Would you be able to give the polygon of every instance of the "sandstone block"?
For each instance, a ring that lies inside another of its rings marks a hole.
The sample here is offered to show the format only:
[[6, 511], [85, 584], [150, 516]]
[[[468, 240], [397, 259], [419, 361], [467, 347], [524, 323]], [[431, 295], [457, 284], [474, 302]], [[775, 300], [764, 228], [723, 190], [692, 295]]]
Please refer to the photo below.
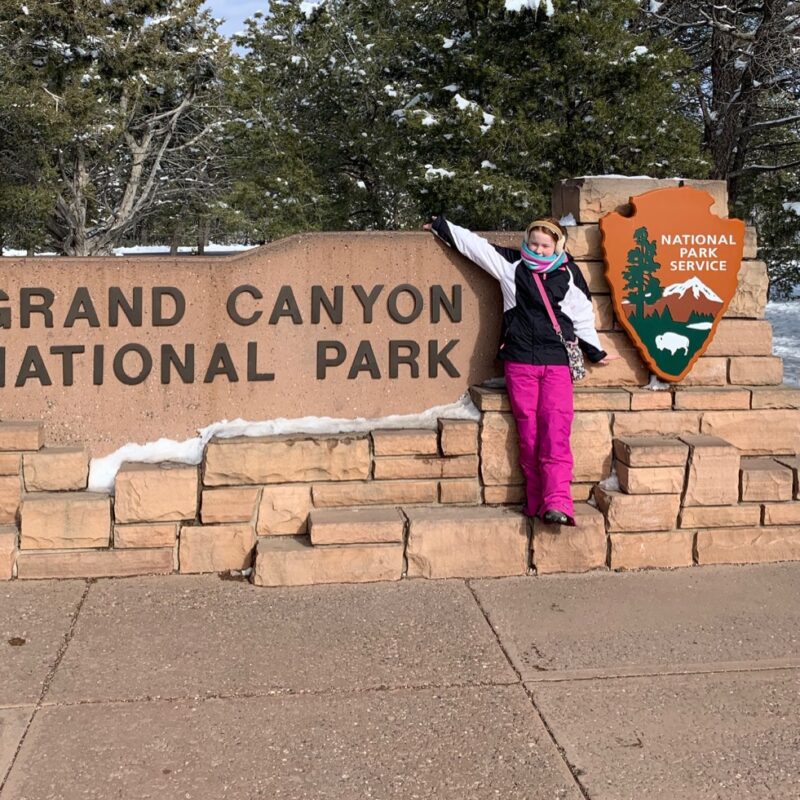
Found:
[[731, 357], [729, 365], [729, 383], [736, 385], [780, 385], [783, 379], [783, 363], [782, 358], [771, 356], [763, 357]]
[[20, 551], [18, 558], [18, 578], [23, 579], [88, 578], [119, 577], [152, 574], [167, 574], [173, 572], [173, 548], [168, 548], [152, 549], [90, 550], [54, 551]]
[[685, 494], [683, 504], [687, 506], [705, 505], [714, 506], [734, 504], [739, 501], [739, 479], [740, 455], [737, 449], [728, 442], [718, 437], [704, 435], [682, 436], [681, 438], [690, 448], [690, 455]]
[[23, 473], [25, 489], [30, 492], [81, 490], [86, 488], [88, 480], [89, 464], [88, 452], [83, 447], [63, 447], [59, 448], [43, 448], [38, 451], [25, 453], [23, 457]]
[[800, 409], [800, 388], [786, 385], [776, 386], [752, 387], [750, 391], [751, 395], [751, 409]]
[[214, 525], [192, 526], [183, 526], [180, 531], [179, 554], [180, 573], [206, 573], [248, 569], [251, 565], [256, 538], [252, 523], [230, 523]]
[[751, 394], [749, 389], [727, 388], [703, 388], [685, 389], [681, 388], [675, 392], [674, 407], [678, 410], [713, 410], [746, 409], [750, 407]]
[[766, 263], [762, 261], [743, 261], [738, 274], [738, 283], [737, 290], [725, 313], [725, 317], [764, 319], [769, 282]]
[[533, 561], [538, 575], [559, 572], [582, 572], [605, 567], [607, 555], [607, 542], [603, 515], [595, 508], [585, 503], [575, 503], [575, 526], [546, 525], [538, 519], [533, 520], [533, 535], [532, 539]]
[[795, 525], [800, 526], [800, 502], [786, 502], [784, 503], [766, 503], [763, 507], [764, 511], [763, 520], [763, 525]]
[[683, 489], [686, 469], [684, 465], [678, 466], [656, 467], [630, 467], [621, 461], [616, 464], [616, 470], [621, 489], [624, 493], [641, 495], [658, 494], [680, 494]]
[[615, 317], [611, 299], [609, 295], [594, 295], [592, 298], [592, 303], [594, 314], [594, 322], [596, 330], [601, 331], [610, 331], [614, 329]]
[[370, 481], [315, 484], [312, 489], [313, 505], [318, 508], [369, 505], [391, 505], [428, 504], [437, 502], [438, 486], [436, 481], [418, 480], [414, 481]]
[[639, 495], [630, 495], [604, 489], [598, 486], [593, 492], [599, 509], [605, 515], [608, 532], [622, 532], [665, 531], [674, 530], [677, 526], [677, 519], [680, 506], [680, 494], [670, 494], [651, 495], [645, 504]]
[[[600, 251], [595, 259], [582, 260], [578, 265], [587, 283], [587, 285], [593, 297], [600, 295], [609, 295], [610, 291], [610, 287], [605, 276], [605, 265], [602, 260], [603, 256]], [[588, 226], [578, 226], [581, 229]]]
[[178, 523], [144, 523], [114, 526], [114, 534], [113, 547], [125, 549], [130, 548], [171, 548], [176, 545], [178, 534]]
[[312, 505], [310, 485], [289, 485], [285, 486], [267, 486], [263, 487], [259, 506], [256, 531], [259, 535], [268, 534], [297, 534], [306, 532], [308, 515]]
[[630, 411], [641, 411], [665, 409], [672, 409], [672, 393], [669, 391], [655, 391], [647, 389], [633, 388], [627, 389], [630, 395]]
[[616, 389], [612, 387], [604, 388], [589, 388], [575, 387], [574, 392], [574, 411], [630, 410], [631, 397], [629, 392], [624, 389]]
[[640, 412], [620, 412], [614, 414], [613, 430], [615, 438], [626, 437], [657, 436], [679, 436], [686, 433], [697, 433], [700, 429], [700, 413], [696, 411], [642, 411]]
[[[630, 202], [631, 197], [658, 189], [678, 186], [678, 179], [620, 178], [609, 176], [587, 176], [583, 177], [565, 179], [554, 186], [552, 198], [552, 212], [556, 219], [570, 213], [579, 224], [596, 222], [608, 213], [616, 211], [626, 214], [631, 211]], [[727, 188], [725, 181], [700, 180], [685, 180], [685, 185], [707, 192], [713, 197], [712, 213], [722, 217], [728, 217]]]
[[782, 454], [793, 455], [800, 452], [800, 410], [744, 410], [740, 411], [704, 411], [700, 433], [719, 437], [724, 439], [740, 450], [743, 455], [769, 455]]
[[261, 495], [261, 487], [253, 486], [231, 486], [218, 488], [203, 488], [201, 496], [201, 506], [200, 515], [203, 524], [211, 524], [233, 522], [247, 522], [255, 519]]
[[276, 436], [260, 438], [241, 437], [212, 440], [206, 448], [204, 482], [207, 486], [363, 480], [369, 477], [371, 464], [369, 440], [366, 435], [344, 435], [340, 436], [319, 436], [315, 438], [292, 436]]
[[692, 386], [723, 386], [727, 385], [728, 359], [724, 357], [714, 357], [702, 356], [693, 366], [690, 372], [679, 382], [674, 385], [683, 387]]
[[647, 467], [685, 467], [689, 453], [688, 445], [676, 438], [656, 436], [633, 436], [614, 439], [613, 448], [617, 461], [634, 468]]
[[758, 563], [800, 560], [800, 527], [793, 526], [765, 528], [738, 528], [707, 530], [697, 531], [697, 552], [699, 564]]
[[479, 425], [477, 421], [463, 420], [454, 420], [440, 419], [439, 424], [439, 434], [442, 454], [447, 457], [463, 455], [469, 455], [478, 453], [478, 437]]
[[598, 224], [584, 224], [568, 228], [568, 249], [575, 259], [582, 260], [599, 260], [603, 258], [602, 245], [602, 237]]
[[694, 506], [684, 507], [681, 512], [680, 527], [684, 529], [710, 528], [715, 527], [725, 528], [732, 527], [750, 527], [759, 525], [761, 516], [761, 506], [757, 504], [739, 504], [724, 506]]
[[617, 570], [629, 570], [647, 568], [669, 568], [693, 565], [693, 553], [694, 531], [680, 530], [676, 531], [636, 533], [610, 533], [610, 550], [611, 568]]
[[789, 468], [793, 474], [793, 495], [794, 499], [800, 499], [800, 456], [779, 456], [775, 459], [783, 465]]
[[791, 500], [793, 495], [793, 474], [790, 468], [773, 459], [765, 458], [743, 458], [741, 462], [741, 498], [743, 502], [771, 501], [775, 502]]
[[111, 511], [110, 498], [105, 494], [82, 492], [78, 493], [44, 493], [28, 494], [24, 496], [21, 509], [21, 527], [20, 550], [106, 548], [110, 545], [111, 525]]
[[290, 537], [268, 537], [259, 539], [256, 554], [253, 584], [260, 586], [290, 586], [335, 583], [355, 583], [400, 580], [403, 568], [403, 545], [399, 543], [382, 543], [343, 545], [312, 546], [308, 537], [294, 536]]
[[502, 504], [515, 505], [524, 504], [526, 500], [526, 492], [524, 484], [517, 484], [515, 485], [501, 485], [485, 486], [483, 490], [484, 503], [490, 505], [498, 505]]
[[587, 387], [601, 387], [640, 386], [647, 383], [649, 378], [649, 371], [636, 349], [626, 334], [617, 332], [604, 332], [599, 334], [600, 341], [603, 348], [607, 353], [618, 355], [620, 359], [603, 366], [587, 363], [587, 377], [580, 385]]
[[115, 517], [118, 523], [192, 520], [196, 518], [198, 509], [199, 489], [198, 470], [196, 466], [172, 463], [151, 464], [145, 463], [124, 463], [117, 474], [115, 482]]
[[2, 525], [0, 528], [0, 581], [10, 580], [14, 576], [17, 554], [17, 539], [18, 535], [16, 527], [11, 525]]
[[481, 386], [472, 386], [469, 391], [472, 400], [476, 407], [483, 412], [492, 411], [497, 411], [510, 412], [511, 408], [509, 399], [505, 389], [492, 388]]
[[405, 509], [410, 523], [407, 548], [408, 577], [444, 578], [451, 577], [494, 577], [526, 574], [528, 566], [528, 527], [526, 517], [503, 508], [474, 507], [445, 508], [444, 507]]
[[456, 479], [454, 480], [445, 480], [439, 482], [439, 502], [443, 504], [481, 504], [481, 489], [480, 482], [476, 479]]
[[[486, 413], [481, 428], [481, 474], [484, 485], [511, 485], [524, 482], [518, 462], [518, 439], [515, 421], [510, 414]], [[580, 412], [575, 414], [571, 437], [571, 447], [575, 462], [574, 481], [597, 481], [607, 475], [611, 464], [611, 437], [608, 414], [604, 412]]]
[[21, 484], [19, 475], [0, 476], [0, 524], [11, 524], [16, 523], [19, 510], [21, 494]]
[[606, 412], [579, 412], [574, 417], [570, 442], [574, 460], [573, 482], [592, 481], [599, 481], [610, 472], [612, 459], [612, 442], [610, 418]]
[[390, 507], [369, 507], [365, 508], [314, 509], [309, 516], [309, 532], [312, 545], [327, 545], [396, 542], [402, 543], [404, 539], [405, 519], [400, 509]]
[[0, 452], [0, 476], [4, 476], [19, 475], [21, 468], [22, 453], [14, 452]]
[[44, 444], [44, 432], [42, 423], [38, 422], [0, 422], [0, 451], [32, 451], [39, 450]]
[[371, 433], [373, 448], [375, 456], [428, 455], [435, 456], [439, 454], [436, 430], [429, 430], [405, 429], [401, 430], [378, 430]]
[[746, 226], [745, 233], [743, 259], [753, 259], [757, 258], [757, 252], [758, 248], [757, 239], [757, 233], [754, 226]]
[[376, 458], [374, 464], [374, 480], [458, 478], [478, 476], [479, 460], [477, 455], [466, 455], [447, 458], [403, 456], [397, 457]]
[[485, 486], [517, 484], [524, 481], [518, 462], [518, 439], [515, 422], [511, 414], [503, 413], [484, 413], [480, 433], [481, 469], [481, 478]]
[[718, 325], [713, 339], [706, 352], [708, 356], [772, 356], [772, 328], [771, 323], [765, 320], [733, 319], [722, 319]]

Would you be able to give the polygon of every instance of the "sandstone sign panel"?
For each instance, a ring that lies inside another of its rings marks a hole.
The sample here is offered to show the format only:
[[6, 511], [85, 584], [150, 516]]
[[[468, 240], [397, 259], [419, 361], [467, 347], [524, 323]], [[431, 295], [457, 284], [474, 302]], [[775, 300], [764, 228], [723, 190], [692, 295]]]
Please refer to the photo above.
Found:
[[297, 236], [231, 258], [119, 258], [7, 260], [0, 285], [0, 406], [3, 419], [44, 420], [52, 444], [87, 444], [92, 456], [102, 456], [129, 442], [142, 443], [164, 437], [183, 439], [195, 435], [198, 428], [226, 419], [258, 420], [320, 416], [352, 418], [411, 413], [454, 401], [470, 387], [492, 375], [500, 318], [500, 294], [492, 278], [441, 247], [426, 234], [411, 235], [401, 252], [391, 246], [390, 237], [374, 234], [318, 234]]
[[627, 217], [615, 211], [600, 220], [608, 281], [617, 318], [636, 345], [647, 364], [661, 378], [675, 382], [684, 377], [711, 343], [718, 325], [736, 292], [744, 245], [745, 227], [741, 220], [719, 218], [709, 211], [715, 200], [708, 192], [685, 186], [657, 190], [632, 198], [633, 214]]

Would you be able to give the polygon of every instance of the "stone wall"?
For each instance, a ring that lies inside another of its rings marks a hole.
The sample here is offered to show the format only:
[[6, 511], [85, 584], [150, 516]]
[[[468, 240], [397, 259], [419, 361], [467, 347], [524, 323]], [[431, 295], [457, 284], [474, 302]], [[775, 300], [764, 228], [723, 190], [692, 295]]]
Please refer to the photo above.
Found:
[[[630, 196], [664, 183], [588, 178], [568, 181], [556, 188], [554, 210], [559, 216], [570, 212], [580, 224], [571, 229], [570, 248], [588, 277], [603, 345], [623, 358], [607, 367], [594, 367], [575, 395], [576, 415], [573, 433], [577, 527], [560, 529], [531, 523], [518, 512], [524, 491], [516, 456], [516, 432], [505, 391], [479, 384], [470, 390], [481, 421], [439, 419], [435, 430], [375, 430], [370, 433], [312, 437], [307, 435], [210, 440], [200, 465], [125, 464], [117, 476], [113, 496], [87, 492], [88, 452], [82, 447], [46, 447], [42, 422], [0, 422], [0, 579], [95, 577], [150, 573], [250, 571], [258, 586], [401, 579], [405, 577], [467, 577], [800, 559], [800, 389], [781, 385], [782, 364], [772, 353], [770, 324], [764, 320], [767, 277], [750, 230], [737, 294], [708, 351], [684, 380], [660, 392], [642, 388], [650, 376], [633, 346], [615, 324], [602, 266], [597, 218], [624, 206]], [[725, 209], [724, 185], [704, 184]]]

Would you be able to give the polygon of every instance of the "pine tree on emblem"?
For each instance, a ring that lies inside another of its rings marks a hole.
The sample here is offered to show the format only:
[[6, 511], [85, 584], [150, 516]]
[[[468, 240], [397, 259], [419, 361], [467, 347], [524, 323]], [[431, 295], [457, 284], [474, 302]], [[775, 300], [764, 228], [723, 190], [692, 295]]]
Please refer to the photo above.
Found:
[[634, 238], [638, 246], [628, 251], [628, 267], [622, 274], [626, 282], [625, 289], [629, 292], [624, 298], [635, 306], [635, 311], [631, 318], [644, 319], [644, 306], [654, 304], [662, 295], [660, 280], [653, 274], [662, 266], [655, 261], [656, 253], [656, 240], [650, 241], [647, 229], [643, 226], [635, 231]]

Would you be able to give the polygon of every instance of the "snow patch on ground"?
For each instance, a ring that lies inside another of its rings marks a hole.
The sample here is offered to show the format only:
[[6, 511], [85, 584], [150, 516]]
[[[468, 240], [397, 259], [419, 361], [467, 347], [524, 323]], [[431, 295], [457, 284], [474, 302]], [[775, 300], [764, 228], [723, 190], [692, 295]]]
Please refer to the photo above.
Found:
[[784, 371], [784, 383], [800, 386], [800, 301], [796, 300], [778, 302], [768, 302], [766, 308], [766, 318], [773, 326], [773, 353], [783, 359]]
[[165, 438], [144, 444], [128, 443], [106, 457], [91, 459], [88, 491], [112, 493], [116, 474], [123, 462], [157, 463], [167, 461], [186, 464], [199, 464], [206, 444], [213, 438], [256, 437], [289, 434], [302, 434], [317, 435], [347, 433], [361, 433], [383, 429], [436, 429], [439, 419], [462, 419], [480, 421], [480, 413], [466, 393], [454, 403], [432, 407], [421, 413], [404, 415], [391, 415], [379, 418], [355, 418], [307, 417], [291, 419], [281, 418], [256, 422], [239, 419], [231, 421], [223, 420], [198, 430], [198, 436], [181, 442]]

